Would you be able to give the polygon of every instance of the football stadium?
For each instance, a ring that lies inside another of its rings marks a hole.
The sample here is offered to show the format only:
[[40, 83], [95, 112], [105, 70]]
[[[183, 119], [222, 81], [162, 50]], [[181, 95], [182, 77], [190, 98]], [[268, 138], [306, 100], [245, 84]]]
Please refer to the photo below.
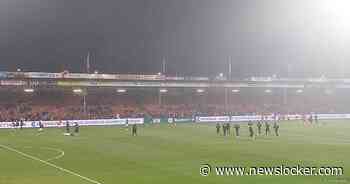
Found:
[[231, 183], [248, 184], [323, 184], [350, 183], [350, 133], [350, 74], [349, 55], [346, 49], [349, 45], [349, 2], [344, 0], [272, 1], [268, 0], [234, 1], [190, 0], [155, 0], [75, 1], [5, 0], [0, 3], [0, 184], [179, 184], [227, 184]]
[[[191, 183], [229, 183], [233, 182], [248, 183], [259, 181], [259, 183], [318, 183], [347, 182], [346, 170], [349, 165], [346, 160], [349, 141], [347, 133], [348, 124], [347, 103], [348, 85], [346, 79], [298, 79], [254, 78], [238, 81], [222, 78], [211, 79], [200, 77], [168, 77], [164, 75], [128, 75], [68, 73], [16, 72], [1, 72], [1, 146], [1, 183], [116, 183], [116, 181], [128, 183], [176, 183], [180, 182]], [[326, 167], [332, 169], [336, 167], [341, 170], [329, 170], [319, 176], [308, 175], [294, 176], [299, 173], [252, 173], [240, 171], [224, 171], [220, 174], [216, 167], [244, 167], [247, 171], [251, 167], [298, 167]], [[210, 166], [211, 172], [204, 176], [201, 166]], [[138, 130], [134, 136], [134, 124]], [[271, 127], [268, 132], [267, 126]]]

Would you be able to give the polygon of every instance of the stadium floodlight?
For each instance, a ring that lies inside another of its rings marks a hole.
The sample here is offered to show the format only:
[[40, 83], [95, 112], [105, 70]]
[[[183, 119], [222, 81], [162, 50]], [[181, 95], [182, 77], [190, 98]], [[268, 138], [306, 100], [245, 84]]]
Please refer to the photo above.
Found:
[[197, 89], [197, 91], [196, 89], [197, 93], [202, 93], [206, 91], [203, 89]]
[[235, 93], [239, 93], [241, 91], [238, 89], [233, 89], [232, 92]]
[[269, 89], [267, 89], [266, 88], [265, 93], [271, 93], [273, 91]]
[[17, 68], [17, 72], [21, 72], [21, 69], [19, 68]]
[[96, 70], [95, 69], [94, 74], [98, 74], [98, 70]]
[[166, 89], [160, 89], [159, 92], [162, 93], [167, 93], [169, 91]]
[[24, 92], [29, 93], [33, 93], [34, 91], [34, 89], [30, 88], [26, 88], [28, 89], [24, 89]]
[[221, 73], [220, 72], [219, 77], [223, 77], [224, 75], [225, 74]]
[[159, 75], [159, 76], [163, 74], [160, 72], [156, 74]]
[[73, 92], [79, 94], [83, 92], [82, 89], [73, 89]]
[[117, 92], [120, 93], [124, 93], [128, 90], [124, 89], [117, 89]]
[[298, 93], [303, 93], [303, 90], [301, 89], [299, 89], [295, 92]]

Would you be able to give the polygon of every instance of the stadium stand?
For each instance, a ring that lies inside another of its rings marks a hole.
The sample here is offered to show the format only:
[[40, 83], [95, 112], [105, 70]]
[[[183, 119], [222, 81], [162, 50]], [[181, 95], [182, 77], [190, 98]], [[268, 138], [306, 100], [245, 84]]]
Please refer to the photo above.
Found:
[[[289, 95], [286, 104], [281, 93], [267, 94], [254, 92], [255, 94], [251, 92], [230, 95], [229, 101], [226, 106], [223, 99], [220, 94], [210, 93], [199, 97], [195, 95], [191, 97], [192, 100], [185, 103], [186, 96], [181, 95], [173, 96], [164, 95], [162, 104], [159, 104], [156, 97], [150, 94], [146, 95], [141, 92], [137, 93], [120, 95], [112, 94], [103, 94], [102, 90], [99, 94], [91, 94], [86, 96], [87, 101], [86, 112], [84, 112], [82, 97], [78, 95], [69, 94], [60, 92], [49, 93], [43, 92], [38, 92], [30, 95], [17, 93], [1, 92], [0, 103], [0, 121], [9, 121], [21, 119], [30, 120], [54, 120], [77, 119], [101, 119], [131, 117], [143, 117], [147, 116], [154, 117], [167, 117], [188, 118], [197, 115], [227, 115], [225, 114], [239, 115], [273, 113], [298, 113], [300, 114], [313, 112], [318, 113], [339, 113], [348, 112], [346, 93], [339, 91], [335, 94], [326, 94], [322, 92], [311, 91], [300, 95]], [[138, 101], [139, 95], [143, 95], [143, 102]]]

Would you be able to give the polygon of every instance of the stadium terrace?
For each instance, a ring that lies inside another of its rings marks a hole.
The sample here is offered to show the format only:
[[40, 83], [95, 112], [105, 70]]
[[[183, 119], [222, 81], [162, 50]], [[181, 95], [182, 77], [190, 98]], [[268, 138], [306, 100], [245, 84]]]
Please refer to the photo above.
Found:
[[127, 118], [165, 119], [169, 118], [190, 119], [199, 116], [249, 115], [286, 114], [296, 114], [300, 115], [309, 113], [326, 114], [349, 113], [347, 106], [348, 101], [346, 97], [350, 79], [328, 79], [324, 77], [309, 79], [281, 79], [274, 77], [253, 77], [249, 79], [227, 79], [223, 75], [215, 78], [199, 77], [170, 77], [162, 74], [152, 75], [108, 74], [95, 74], [73, 73], [66, 72], [58, 73], [30, 72], [0, 72], [0, 91], [2, 99], [1, 106], [0, 121], [11, 121], [15, 119], [36, 120], [100, 119]]

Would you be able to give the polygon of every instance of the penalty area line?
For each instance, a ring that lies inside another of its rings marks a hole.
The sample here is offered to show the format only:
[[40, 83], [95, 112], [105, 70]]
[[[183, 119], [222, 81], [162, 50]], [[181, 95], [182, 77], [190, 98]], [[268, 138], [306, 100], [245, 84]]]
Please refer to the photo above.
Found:
[[46, 165], [50, 166], [59, 170], [75, 176], [80, 178], [91, 183], [98, 184], [103, 184], [97, 181], [81, 175], [72, 171], [69, 170], [56, 165], [49, 162], [36, 157], [22, 152], [20, 151], [5, 145], [1, 145], [0, 143], [0, 147], [1, 147], [9, 151], [11, 151], [21, 155], [27, 158], [29, 158], [36, 161], [40, 162]]

